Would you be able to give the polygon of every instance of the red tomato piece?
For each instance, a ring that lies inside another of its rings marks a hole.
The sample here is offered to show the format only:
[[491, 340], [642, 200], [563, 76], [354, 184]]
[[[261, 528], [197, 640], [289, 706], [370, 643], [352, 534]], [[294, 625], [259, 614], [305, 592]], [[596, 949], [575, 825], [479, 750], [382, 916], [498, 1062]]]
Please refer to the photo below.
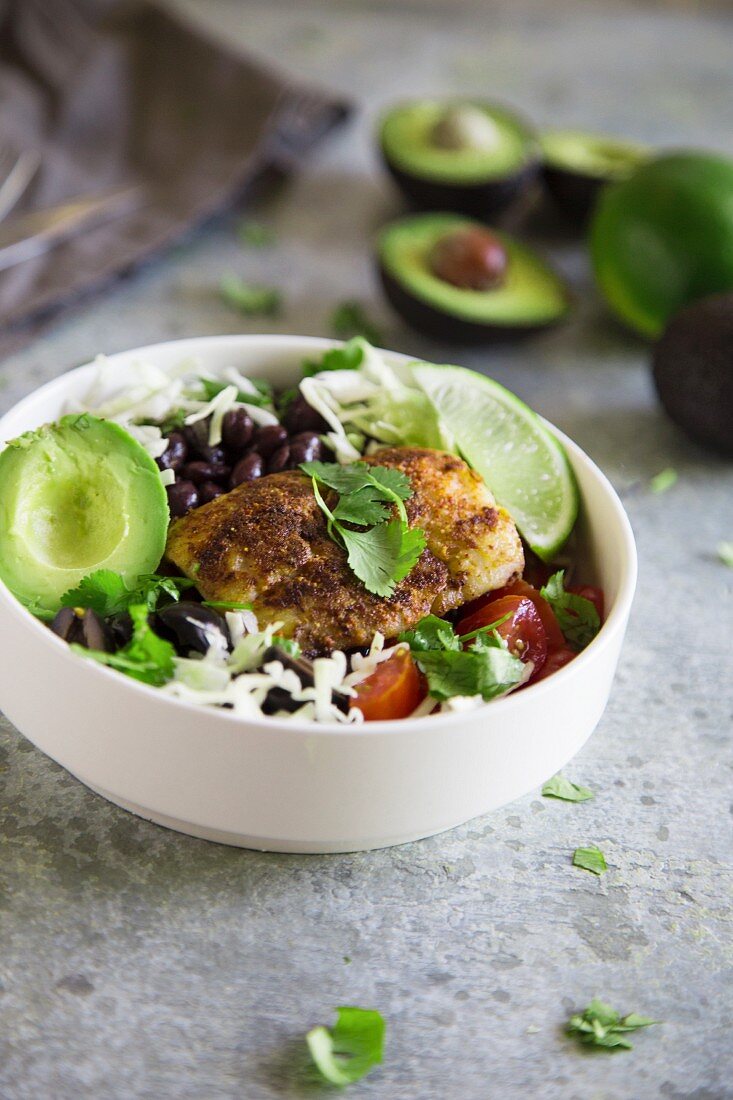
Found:
[[493, 600], [482, 608], [459, 620], [455, 627], [457, 634], [464, 635], [487, 626], [507, 615], [511, 616], [495, 629], [507, 643], [510, 652], [524, 661], [532, 661], [534, 665], [533, 678], [544, 665], [547, 658], [548, 646], [547, 635], [540, 615], [532, 600], [519, 595], [509, 594]]
[[584, 597], [594, 604], [598, 613], [600, 620], [603, 621], [604, 613], [604, 594], [603, 590], [597, 587], [588, 585], [572, 585], [567, 587], [568, 592]]
[[400, 650], [391, 657], [379, 664], [373, 674], [356, 686], [357, 694], [353, 705], [362, 711], [365, 721], [400, 719], [409, 716], [427, 694], [421, 676], [408, 650]]
[[555, 649], [548, 654], [546, 662], [538, 675], [531, 679], [541, 680], [549, 676], [572, 661], [577, 654], [573, 649], [566, 645], [560, 648]]
[[541, 595], [540, 591], [522, 579], [514, 582], [510, 585], [491, 594], [492, 599], [497, 599], [509, 594], [522, 596], [532, 600], [540, 616], [547, 635], [548, 648], [553, 649], [565, 645], [565, 639], [556, 617], [550, 605]]

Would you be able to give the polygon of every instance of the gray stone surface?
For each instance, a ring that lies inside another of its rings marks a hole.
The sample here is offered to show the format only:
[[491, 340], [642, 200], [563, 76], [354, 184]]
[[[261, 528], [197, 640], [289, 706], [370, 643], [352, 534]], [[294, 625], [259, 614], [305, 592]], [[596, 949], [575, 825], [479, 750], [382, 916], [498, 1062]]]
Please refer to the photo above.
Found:
[[[398, 94], [437, 90], [497, 93], [541, 122], [606, 126], [642, 139], [729, 145], [733, 107], [733, 25], [726, 15], [616, 4], [474, 5], [259, 3], [187, 0], [188, 10], [299, 72], [352, 92], [365, 108], [352, 127], [322, 149], [297, 182], [266, 210], [280, 241], [273, 251], [247, 251], [236, 243], [230, 222], [214, 228], [61, 324], [0, 368], [1, 406], [93, 354], [175, 336], [240, 331], [243, 323], [217, 300], [217, 278], [227, 270], [283, 285], [289, 304], [276, 330], [325, 334], [333, 302], [352, 294], [370, 304], [390, 346], [435, 359], [453, 358], [503, 380], [579, 441], [604, 468], [626, 500], [642, 557], [639, 591], [614, 693], [598, 731], [566, 772], [596, 790], [596, 801], [576, 807], [531, 796], [497, 813], [422, 843], [369, 854], [323, 857], [272, 856], [233, 850], [178, 836], [133, 818], [94, 796], [39, 753], [7, 724], [0, 726], [0, 1096], [5, 1100], [89, 1098], [262, 1098], [313, 1095], [302, 1074], [302, 1034], [343, 1002], [379, 1007], [388, 1019], [387, 1064], [351, 1094], [375, 1099], [724, 1100], [733, 1096], [731, 850], [731, 643], [733, 575], [714, 558], [716, 542], [733, 537], [732, 469], [685, 443], [661, 417], [651, 392], [645, 347], [611, 323], [593, 292], [583, 251], [558, 237], [543, 241], [578, 289], [578, 312], [569, 326], [518, 348], [460, 355], [406, 332], [378, 299], [366, 241], [398, 204], [378, 169], [370, 137], [375, 110]], [[593, 1056], [575, 1048], [561, 1032], [565, 1019], [594, 995], [666, 1022], [638, 1036], [633, 1053]], [[569, 865], [573, 848], [595, 842], [606, 851], [611, 870], [600, 880]], [[650, 494], [649, 478], [670, 464], [680, 472], [679, 484], [663, 497]], [[2, 639], [2, 658], [12, 661], [12, 641]]]

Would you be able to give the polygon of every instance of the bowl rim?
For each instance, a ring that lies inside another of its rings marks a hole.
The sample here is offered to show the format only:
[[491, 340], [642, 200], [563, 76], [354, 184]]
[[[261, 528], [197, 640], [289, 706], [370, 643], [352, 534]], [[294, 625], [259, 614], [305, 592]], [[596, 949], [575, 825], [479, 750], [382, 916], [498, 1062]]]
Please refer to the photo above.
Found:
[[[429, 720], [431, 729], [454, 725], [458, 716], [469, 722], [491, 715], [498, 719], [511, 720], [513, 713], [527, 704], [526, 699], [539, 701], [541, 694], [555, 691], [583, 672], [586, 666], [610, 644], [618, 631], [624, 629], [635, 591], [638, 567], [636, 546], [630, 522], [617, 493], [604, 473], [578, 445], [550, 422], [545, 421], [572, 459], [590, 473], [610, 504], [621, 538], [622, 551], [621, 574], [616, 598], [593, 641], [569, 663], [521, 693], [511, 693], [469, 711], [358, 723], [317, 723], [312, 721], [250, 716], [243, 717], [221, 708], [203, 706], [163, 693], [160, 689], [125, 676], [126, 687], [160, 703], [200, 714], [202, 721], [232, 723], [241, 727], [254, 727], [278, 734], [288, 733], [336, 737], [395, 734], [400, 731], [415, 731], [418, 723]], [[264, 344], [274, 349], [302, 349], [304, 353], [342, 346], [343, 341], [320, 337], [262, 333], [189, 337], [157, 342], [104, 356], [109, 362], [158, 353], [164, 348], [180, 349], [181, 357], [197, 353], [205, 355], [207, 348]], [[86, 667], [88, 675], [119, 680], [121, 673], [93, 661], [84, 661], [24, 606], [0, 579], [0, 606], [5, 606], [21, 628], [33, 630], [76, 667]], [[1, 435], [5, 420], [42, 397], [62, 396], [72, 378], [95, 367], [95, 359], [68, 370], [24, 396], [0, 417], [0, 448], [6, 440]], [[398, 364], [421, 361], [407, 354], [380, 349]]]

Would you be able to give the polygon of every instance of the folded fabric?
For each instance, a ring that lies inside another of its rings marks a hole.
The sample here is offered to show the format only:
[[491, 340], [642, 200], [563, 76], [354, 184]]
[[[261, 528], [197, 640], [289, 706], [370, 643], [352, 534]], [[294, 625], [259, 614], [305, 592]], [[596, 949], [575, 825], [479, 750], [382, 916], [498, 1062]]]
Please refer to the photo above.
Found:
[[94, 195], [127, 182], [141, 187], [141, 199], [128, 214], [89, 229], [42, 256], [0, 273], [0, 357], [28, 338], [49, 314], [128, 271], [236, 199], [265, 172], [290, 172], [318, 139], [348, 115], [349, 106], [337, 97], [292, 83], [264, 65], [226, 49], [177, 15], [154, 3], [114, 4], [75, 0], [0, 0], [0, 145], [36, 150], [42, 159], [32, 185], [11, 216], [83, 195]]

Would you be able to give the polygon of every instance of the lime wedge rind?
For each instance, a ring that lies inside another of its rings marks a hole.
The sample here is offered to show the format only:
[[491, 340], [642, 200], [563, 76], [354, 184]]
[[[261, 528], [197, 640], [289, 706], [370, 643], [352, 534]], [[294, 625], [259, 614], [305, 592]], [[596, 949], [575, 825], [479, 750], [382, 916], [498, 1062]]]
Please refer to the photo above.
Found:
[[564, 448], [535, 412], [510, 391], [493, 380], [461, 367], [417, 363], [412, 366], [412, 376], [431, 401], [447, 431], [455, 438], [457, 448], [468, 463], [481, 475], [500, 505], [510, 513], [527, 544], [542, 560], [551, 561], [567, 541], [577, 519], [579, 504], [578, 487]]

